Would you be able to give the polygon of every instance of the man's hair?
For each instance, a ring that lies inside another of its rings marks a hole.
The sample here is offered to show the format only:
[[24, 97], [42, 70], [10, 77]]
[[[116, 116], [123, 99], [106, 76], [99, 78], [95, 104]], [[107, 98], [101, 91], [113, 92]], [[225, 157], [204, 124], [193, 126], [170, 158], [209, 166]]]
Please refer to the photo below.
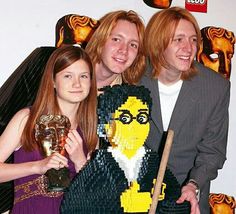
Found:
[[136, 25], [139, 39], [139, 44], [138, 53], [136, 58], [132, 64], [127, 70], [122, 73], [122, 78], [125, 83], [136, 84], [140, 79], [144, 71], [145, 66], [144, 43], [144, 31], [145, 29], [144, 24], [140, 16], [135, 12], [131, 10], [130, 11], [118, 10], [119, 11], [114, 11], [106, 14], [99, 20], [100, 24], [96, 31], [94, 33], [86, 46], [86, 50], [90, 57], [94, 65], [101, 62], [103, 48], [107, 40], [110, 35], [112, 30], [116, 25], [119, 20], [123, 20], [127, 21]]
[[[197, 48], [198, 50], [200, 45], [201, 39], [201, 34], [199, 26], [196, 20], [192, 14], [188, 10], [178, 7], [170, 7], [172, 8], [165, 9], [158, 12], [153, 15], [147, 25], [145, 33], [145, 47], [146, 53], [149, 58], [151, 63], [153, 66], [153, 72], [152, 74], [153, 78], [157, 78], [162, 67], [167, 67], [171, 66], [165, 61], [164, 53], [170, 41], [174, 36], [177, 26], [181, 19], [186, 20], [193, 24], [197, 35]], [[181, 79], [188, 79], [196, 73], [193, 63], [192, 64], [190, 70], [182, 73]]]

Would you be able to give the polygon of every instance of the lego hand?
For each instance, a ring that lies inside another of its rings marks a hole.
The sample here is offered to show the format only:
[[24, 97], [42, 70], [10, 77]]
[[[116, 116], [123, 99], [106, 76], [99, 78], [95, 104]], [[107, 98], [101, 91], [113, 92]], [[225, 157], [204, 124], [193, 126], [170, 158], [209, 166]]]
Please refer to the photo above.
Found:
[[150, 192], [139, 192], [140, 188], [139, 184], [135, 181], [136, 182], [132, 182], [130, 188], [124, 192], [122, 194], [120, 197], [121, 202], [121, 206], [124, 208], [124, 212], [128, 212], [126, 213], [133, 212], [131, 213], [138, 212], [148, 212], [149, 209], [152, 201]]

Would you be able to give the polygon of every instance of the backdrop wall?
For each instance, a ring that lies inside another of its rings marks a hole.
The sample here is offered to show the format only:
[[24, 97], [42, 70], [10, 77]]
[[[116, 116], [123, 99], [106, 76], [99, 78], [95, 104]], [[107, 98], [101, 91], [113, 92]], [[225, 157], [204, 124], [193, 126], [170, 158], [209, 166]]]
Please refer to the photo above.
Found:
[[[43, 46], [55, 46], [55, 26], [58, 19], [67, 14], [75, 13], [76, 14], [89, 16], [98, 20], [103, 15], [111, 10], [124, 9], [131, 9], [137, 11], [143, 18], [146, 24], [149, 19], [158, 9], [149, 7], [141, 0], [114, 0], [110, 1], [104, 0], [88, 0], [84, 1], [80, 0], [42, 0], [38, 1], [24, 0], [10, 0], [1, 2], [0, 12], [1, 16], [0, 23], [0, 87], [9, 76], [20, 64], [36, 47]], [[235, 114], [236, 104], [236, 56], [232, 58], [231, 79], [231, 87], [230, 116], [230, 125], [227, 152], [227, 160], [223, 169], [219, 171], [219, 175], [212, 183], [211, 192], [218, 193], [222, 192], [236, 197], [236, 169], [235, 165], [236, 137], [236, 118]], [[236, 15], [235, 11], [236, 5], [236, 0], [230, 0], [224, 1], [220, 0], [208, 0], [208, 12], [204, 13], [192, 12], [197, 19], [201, 28], [208, 26], [212, 26], [221, 27], [234, 32], [236, 35], [236, 23], [235, 25]], [[184, 7], [186, 0], [173, 0], [171, 6], [180, 6]]]

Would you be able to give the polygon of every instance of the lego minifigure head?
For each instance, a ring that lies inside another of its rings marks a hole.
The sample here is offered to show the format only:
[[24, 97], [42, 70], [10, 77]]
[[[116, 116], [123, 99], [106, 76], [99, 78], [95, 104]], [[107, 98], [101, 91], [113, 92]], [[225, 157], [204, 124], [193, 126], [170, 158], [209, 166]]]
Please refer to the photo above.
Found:
[[149, 94], [149, 90], [142, 86], [126, 85], [116, 85], [112, 87], [109, 86], [104, 88], [104, 92], [98, 98], [98, 118], [99, 122], [98, 127], [98, 134], [100, 138], [108, 142], [109, 145], [119, 148], [122, 151], [131, 151], [131, 150], [135, 151], [139, 148], [144, 144], [149, 132], [150, 126], [149, 119], [150, 121], [150, 110], [152, 102]]

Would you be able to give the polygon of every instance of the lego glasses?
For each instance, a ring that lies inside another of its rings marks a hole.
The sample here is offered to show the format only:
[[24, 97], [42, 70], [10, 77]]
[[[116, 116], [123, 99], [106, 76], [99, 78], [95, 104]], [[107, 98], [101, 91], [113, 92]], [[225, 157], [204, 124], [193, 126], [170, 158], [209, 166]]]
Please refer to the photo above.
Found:
[[134, 119], [140, 124], [147, 124], [149, 122], [150, 118], [149, 114], [146, 112], [142, 112], [138, 113], [136, 117], [135, 117], [127, 110], [122, 110], [122, 113], [120, 114], [118, 118], [113, 118], [113, 120], [117, 120], [124, 124], [130, 124]]

